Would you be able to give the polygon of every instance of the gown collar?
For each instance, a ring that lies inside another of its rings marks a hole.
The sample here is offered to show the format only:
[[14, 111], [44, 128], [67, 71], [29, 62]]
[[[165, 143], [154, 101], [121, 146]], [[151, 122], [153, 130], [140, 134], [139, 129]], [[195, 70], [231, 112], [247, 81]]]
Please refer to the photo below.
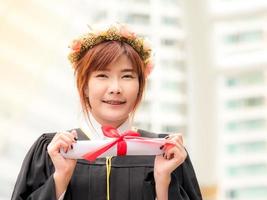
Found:
[[[89, 114], [89, 119], [91, 120], [86, 119], [82, 120], [81, 125], [80, 127], [83, 132], [88, 136], [90, 140], [98, 140], [107, 139], [106, 135], [105, 137], [104, 135], [101, 128], [101, 124], [96, 121], [96, 120], [90, 112]], [[132, 129], [132, 124], [129, 118], [124, 122], [124, 123], [117, 128], [117, 129], [120, 134], [126, 131], [127, 130]]]

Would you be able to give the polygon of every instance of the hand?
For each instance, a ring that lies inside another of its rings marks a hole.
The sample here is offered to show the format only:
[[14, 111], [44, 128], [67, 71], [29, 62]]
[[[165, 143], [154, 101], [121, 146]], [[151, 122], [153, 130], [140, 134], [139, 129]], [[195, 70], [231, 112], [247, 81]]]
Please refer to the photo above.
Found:
[[72, 149], [72, 144], [76, 142], [77, 138], [77, 134], [75, 130], [74, 130], [70, 132], [64, 132], [58, 133], [55, 135], [50, 143], [47, 148], [48, 152], [49, 155], [52, 161], [55, 168], [55, 171], [53, 175], [54, 181], [55, 181], [56, 197], [58, 199], [66, 189], [69, 183], [76, 165], [76, 160], [72, 159], [68, 159], [63, 157], [60, 152], [60, 149], [62, 149], [66, 152], [70, 149]]
[[187, 154], [183, 145], [183, 139], [181, 134], [172, 134], [166, 139], [174, 145], [170, 145], [166, 144], [163, 149], [165, 151], [163, 155], [160, 155], [156, 156], [154, 166], [154, 175], [156, 182], [157, 180], [164, 181], [170, 181], [170, 174], [179, 166], [184, 162], [187, 156]]
[[76, 142], [77, 138], [77, 134], [75, 130], [74, 130], [70, 132], [61, 132], [56, 134], [50, 143], [47, 148], [48, 152], [49, 155], [52, 161], [55, 168], [55, 174], [58, 175], [71, 177], [73, 172], [76, 165], [76, 160], [72, 159], [67, 159], [62, 156], [59, 149], [63, 149], [66, 153], [69, 149], [72, 149], [72, 144]]
[[172, 145], [169, 144], [165, 144], [163, 150], [165, 151], [163, 155], [160, 155], [155, 157], [154, 168], [154, 177], [156, 185], [155, 187], [156, 189], [156, 195], [158, 200], [164, 200], [168, 199], [168, 191], [169, 185], [171, 181], [171, 174], [177, 167], [183, 163], [186, 158], [187, 154], [183, 146], [183, 140], [181, 134], [174, 134], [165, 139], [172, 143]]

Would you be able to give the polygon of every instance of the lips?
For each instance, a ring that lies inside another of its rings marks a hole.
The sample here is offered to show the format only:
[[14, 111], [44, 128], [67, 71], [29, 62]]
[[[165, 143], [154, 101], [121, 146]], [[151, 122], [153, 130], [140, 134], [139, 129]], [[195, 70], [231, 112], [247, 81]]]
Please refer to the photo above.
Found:
[[120, 100], [103, 100], [102, 102], [112, 105], [121, 105], [126, 103], [126, 101]]

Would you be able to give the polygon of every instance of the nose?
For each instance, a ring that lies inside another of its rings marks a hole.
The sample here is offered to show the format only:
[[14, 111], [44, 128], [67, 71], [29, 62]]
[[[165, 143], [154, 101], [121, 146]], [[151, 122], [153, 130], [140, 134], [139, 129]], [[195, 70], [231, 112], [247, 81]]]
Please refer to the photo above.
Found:
[[112, 94], [120, 94], [122, 90], [121, 89], [121, 84], [119, 80], [115, 79], [114, 79], [110, 82], [109, 89], [109, 93]]

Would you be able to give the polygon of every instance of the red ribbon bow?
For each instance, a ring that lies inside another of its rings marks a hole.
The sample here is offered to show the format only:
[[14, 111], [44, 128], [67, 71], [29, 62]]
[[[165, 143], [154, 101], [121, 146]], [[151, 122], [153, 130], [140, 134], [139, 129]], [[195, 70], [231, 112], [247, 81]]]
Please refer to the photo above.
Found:
[[99, 156], [105, 152], [116, 144], [117, 144], [117, 155], [120, 156], [126, 155], [127, 151], [127, 144], [124, 139], [125, 137], [128, 139], [135, 139], [140, 137], [140, 134], [131, 130], [128, 130], [121, 134], [114, 128], [111, 126], [103, 126], [102, 128], [103, 134], [107, 137], [112, 138], [116, 138], [115, 140], [94, 151], [88, 153], [84, 155], [83, 154], [83, 158], [89, 161], [93, 161]]

